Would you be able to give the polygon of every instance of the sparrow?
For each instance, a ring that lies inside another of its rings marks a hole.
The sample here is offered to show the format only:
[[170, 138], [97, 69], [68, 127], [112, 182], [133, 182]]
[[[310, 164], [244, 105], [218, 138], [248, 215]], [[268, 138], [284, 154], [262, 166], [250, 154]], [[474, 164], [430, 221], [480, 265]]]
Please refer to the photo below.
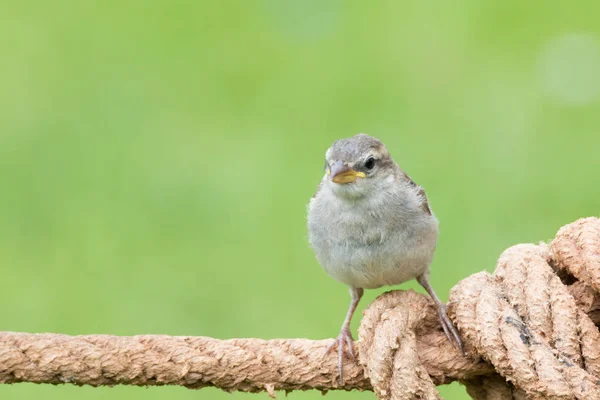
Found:
[[351, 137], [335, 141], [325, 154], [325, 174], [309, 204], [307, 221], [310, 243], [320, 264], [331, 277], [350, 288], [351, 302], [337, 339], [327, 350], [326, 355], [337, 347], [339, 378], [343, 385], [343, 348], [347, 346], [349, 356], [354, 359], [352, 335], [350, 329], [351, 319], [365, 290], [400, 284], [414, 278], [426, 290], [435, 304], [441, 325], [448, 339], [464, 354], [462, 342], [456, 329], [446, 312], [446, 306], [440, 300], [430, 284], [430, 267], [436, 246], [438, 234], [438, 221], [431, 208], [424, 190], [412, 180], [393, 160], [385, 145], [380, 140], [362, 133]]

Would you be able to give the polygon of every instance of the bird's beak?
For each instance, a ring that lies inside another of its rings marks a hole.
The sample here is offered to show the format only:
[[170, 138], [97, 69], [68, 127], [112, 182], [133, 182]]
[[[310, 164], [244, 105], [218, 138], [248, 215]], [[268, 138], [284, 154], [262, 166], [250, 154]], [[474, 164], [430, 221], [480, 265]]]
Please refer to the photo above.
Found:
[[365, 178], [366, 175], [362, 172], [356, 171], [350, 168], [341, 161], [337, 161], [337, 162], [333, 164], [328, 172], [332, 181], [339, 184], [343, 184], [355, 182], [357, 178]]

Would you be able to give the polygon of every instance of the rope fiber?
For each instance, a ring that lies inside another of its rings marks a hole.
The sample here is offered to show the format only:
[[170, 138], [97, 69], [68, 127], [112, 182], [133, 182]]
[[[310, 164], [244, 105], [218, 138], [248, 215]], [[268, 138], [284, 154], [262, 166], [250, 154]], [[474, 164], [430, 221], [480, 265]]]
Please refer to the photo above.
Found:
[[479, 272], [461, 281], [451, 291], [448, 312], [463, 337], [467, 357], [462, 356], [448, 341], [441, 329], [433, 303], [428, 297], [411, 291], [392, 291], [382, 294], [365, 310], [354, 349], [358, 360], [344, 360], [344, 386], [338, 383], [337, 358], [336, 354], [322, 355], [333, 340], [280, 339], [264, 340], [252, 338], [221, 340], [205, 337], [177, 337], [162, 335], [144, 335], [129, 337], [102, 335], [78, 336], [0, 332], [0, 383], [23, 382], [101, 386], [126, 385], [180, 385], [190, 388], [217, 387], [226, 391], [266, 392], [273, 398], [276, 390], [373, 390], [379, 399], [438, 399], [437, 385], [460, 381], [473, 399], [600, 399], [600, 332], [597, 325], [600, 321], [600, 219], [586, 218], [562, 227], [550, 244], [523, 244], [509, 248], [500, 256], [494, 274]]

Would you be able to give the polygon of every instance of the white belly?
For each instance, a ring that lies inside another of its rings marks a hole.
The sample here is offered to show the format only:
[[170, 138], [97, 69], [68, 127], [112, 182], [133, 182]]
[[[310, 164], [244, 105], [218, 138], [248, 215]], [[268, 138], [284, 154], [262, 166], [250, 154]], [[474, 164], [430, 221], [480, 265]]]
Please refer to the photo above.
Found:
[[403, 187], [393, 182], [386, 182], [394, 185], [385, 190], [374, 188], [369, 195], [356, 200], [341, 198], [333, 193], [330, 186], [336, 189], [341, 189], [325, 180], [320, 191], [310, 202], [308, 216], [309, 239], [318, 260], [329, 275], [339, 281], [356, 288], [376, 288], [388, 285], [396, 285], [415, 278], [422, 274], [427, 273], [435, 250], [438, 232], [438, 223], [436, 218], [423, 210], [415, 194], [411, 192], [411, 187]]
[[368, 243], [353, 241], [330, 242], [315, 248], [318, 260], [331, 277], [352, 287], [363, 288], [377, 288], [383, 286], [396, 285], [415, 278], [427, 271], [432, 260], [435, 248], [435, 238], [423, 241], [415, 240], [414, 235], [401, 232], [393, 232], [381, 242], [375, 243]]
[[330, 276], [339, 281], [356, 288], [376, 288], [389, 285], [396, 285], [415, 278], [428, 271], [435, 250], [439, 225], [435, 217], [426, 214], [416, 217], [412, 215], [408, 218], [400, 216], [393, 220], [378, 217], [372, 213], [362, 213], [358, 216], [355, 208], [347, 210], [338, 208], [337, 213], [329, 217], [327, 225], [320, 222], [324, 219], [317, 217], [318, 209], [309, 214], [309, 223], [310, 241], [319, 262]]

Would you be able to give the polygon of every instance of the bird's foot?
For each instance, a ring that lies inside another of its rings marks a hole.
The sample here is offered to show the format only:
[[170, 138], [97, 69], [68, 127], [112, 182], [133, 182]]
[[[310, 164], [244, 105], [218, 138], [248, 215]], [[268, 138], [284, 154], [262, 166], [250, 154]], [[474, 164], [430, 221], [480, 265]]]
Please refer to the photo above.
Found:
[[463, 344], [460, 338], [458, 331], [448, 316], [446, 312], [446, 306], [440, 303], [437, 307], [437, 310], [439, 317], [440, 322], [445, 334], [450, 342], [459, 349], [463, 356], [467, 355], [466, 354], [463, 348]]
[[354, 340], [351, 333], [349, 328], [342, 328], [339, 335], [331, 345], [327, 349], [324, 355], [325, 357], [327, 355], [337, 347], [338, 355], [338, 363], [339, 379], [340, 385], [343, 385], [343, 365], [344, 347], [346, 347], [348, 356], [353, 360], [357, 360], [354, 351], [353, 344]]

